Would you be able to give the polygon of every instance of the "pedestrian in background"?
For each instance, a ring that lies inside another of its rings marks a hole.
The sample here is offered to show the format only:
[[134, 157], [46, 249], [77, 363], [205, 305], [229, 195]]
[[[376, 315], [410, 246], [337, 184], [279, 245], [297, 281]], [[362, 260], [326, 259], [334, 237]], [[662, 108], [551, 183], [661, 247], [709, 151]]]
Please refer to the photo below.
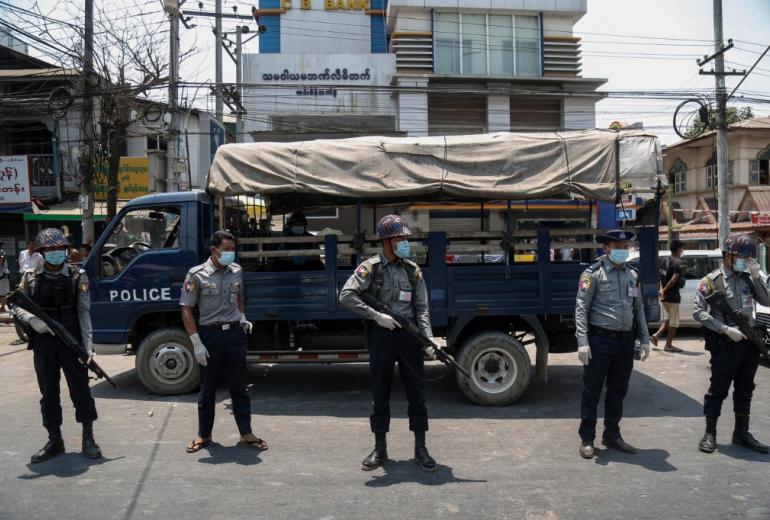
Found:
[[[180, 299], [184, 327], [193, 345], [195, 358], [200, 366], [200, 386], [198, 402], [198, 435], [187, 447], [187, 453], [194, 453], [211, 444], [215, 415], [216, 392], [221, 368], [227, 379], [236, 423], [241, 436], [239, 443], [259, 450], [268, 450], [267, 442], [253, 435], [251, 424], [251, 403], [246, 386], [246, 352], [248, 344], [247, 335], [251, 333], [253, 325], [245, 316], [241, 265], [235, 263], [236, 237], [227, 231], [216, 231], [210, 241], [210, 256], [207, 261], [189, 270], [184, 281]], [[193, 311], [196, 306], [199, 312], [199, 323], [196, 324]]]
[[6, 312], [6, 297], [10, 291], [10, 271], [7, 264], [5, 251], [0, 250], [0, 312]]
[[19, 273], [22, 275], [31, 269], [35, 269], [43, 264], [43, 258], [41, 254], [35, 251], [35, 240], [27, 240], [27, 249], [21, 251], [18, 259], [19, 265]]
[[711, 375], [709, 388], [704, 397], [704, 413], [706, 420], [706, 430], [699, 444], [700, 451], [711, 454], [716, 448], [716, 428], [722, 405], [732, 385], [735, 420], [732, 442], [759, 453], [768, 453], [770, 449], [755, 439], [749, 431], [749, 422], [751, 402], [755, 386], [754, 381], [760, 358], [759, 351], [731, 319], [716, 308], [709, 306], [706, 299], [716, 291], [723, 293], [733, 311], [739, 311], [747, 317], [751, 326], [756, 327], [762, 338], [764, 331], [754, 320], [755, 302], [770, 307], [770, 292], [761, 277], [759, 264], [756, 260], [756, 240], [748, 233], [732, 233], [725, 240], [722, 247], [723, 262], [721, 266], [702, 279], [695, 297], [693, 317], [704, 326], [705, 347], [711, 354]]
[[661, 336], [667, 332], [667, 336], [664, 351], [672, 353], [682, 353], [682, 349], [678, 348], [673, 345], [680, 319], [680, 306], [681, 300], [680, 289], [684, 288], [686, 281], [686, 274], [682, 272], [681, 257], [684, 251], [684, 243], [679, 240], [672, 240], [670, 247], [671, 254], [663, 259], [660, 271], [658, 295], [665, 313], [665, 318], [656, 332], [649, 338], [656, 347]]
[[636, 449], [623, 440], [619, 426], [623, 411], [623, 401], [626, 395], [630, 376], [633, 371], [635, 339], [640, 339], [641, 361], [645, 361], [650, 351], [649, 338], [639, 284], [638, 272], [626, 263], [629, 253], [629, 243], [635, 239], [635, 233], [621, 229], [610, 231], [595, 240], [603, 245], [604, 255], [584, 271], [580, 279], [575, 312], [576, 333], [579, 359], [584, 366], [579, 434], [581, 438], [580, 455], [587, 460], [595, 456], [594, 440], [596, 434], [597, 408], [599, 399], [606, 382], [603, 441], [604, 446], [628, 453], [636, 453]]

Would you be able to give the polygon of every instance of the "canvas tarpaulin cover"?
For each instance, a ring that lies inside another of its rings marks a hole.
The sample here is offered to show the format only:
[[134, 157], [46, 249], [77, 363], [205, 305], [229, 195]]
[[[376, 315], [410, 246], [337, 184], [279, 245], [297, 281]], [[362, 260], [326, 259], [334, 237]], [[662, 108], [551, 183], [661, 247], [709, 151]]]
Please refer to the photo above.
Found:
[[411, 137], [404, 138], [372, 136], [346, 139], [275, 143], [271, 142], [223, 145], [218, 149], [208, 177], [207, 190], [214, 196], [249, 194], [276, 196], [284, 194], [303, 205], [348, 199], [376, 201], [464, 199], [481, 200], [552, 198], [581, 198], [615, 202], [617, 186], [651, 188], [657, 185], [660, 172], [660, 154], [656, 135], [638, 131], [621, 131], [587, 130], [567, 132], [509, 133], [457, 136]]

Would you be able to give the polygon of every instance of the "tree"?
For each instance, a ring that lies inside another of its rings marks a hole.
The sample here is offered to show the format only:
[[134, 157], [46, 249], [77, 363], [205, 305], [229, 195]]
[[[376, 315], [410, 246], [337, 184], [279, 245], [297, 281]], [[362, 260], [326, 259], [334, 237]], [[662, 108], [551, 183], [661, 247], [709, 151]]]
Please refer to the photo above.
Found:
[[[84, 47], [84, 28], [80, 25], [86, 16], [81, 2], [73, 3], [67, 2], [56, 6], [58, 17], [76, 20], [76, 24], [59, 22], [37, 8], [36, 15], [25, 20], [23, 15], [15, 15], [26, 24], [35, 23], [42, 34], [64, 51], [56, 57], [57, 65], [81, 71], [81, 83], [76, 90], [83, 93], [82, 82], [91, 81], [95, 116], [94, 121], [82, 121], [82, 125], [93, 124], [95, 143], [81, 142], [80, 182], [84, 192], [90, 197], [83, 216], [84, 223], [93, 219], [93, 192], [96, 184], [107, 184], [106, 198], [108, 218], [114, 217], [117, 209], [118, 173], [122, 148], [128, 138], [133, 116], [141, 112], [149, 101], [163, 101], [168, 81], [169, 59], [168, 20], [162, 10], [147, 11], [147, 3], [118, 8], [118, 14], [113, 6], [96, 7], [94, 13], [93, 76], [87, 79], [83, 73], [85, 64]], [[180, 54], [180, 62], [197, 52], [193, 47]], [[73, 104], [69, 110], [76, 112], [83, 102]], [[90, 162], [93, 168], [83, 168], [83, 162]]]
[[[705, 130], [709, 130], [715, 128], [717, 123], [717, 110], [712, 107], [708, 107], [708, 125], [704, 129], [704, 124], [698, 117], [694, 117], [691, 124], [685, 134], [688, 138], [692, 138], [698, 136]], [[750, 105], [743, 107], [726, 107], [726, 117], [728, 125], [754, 117]]]

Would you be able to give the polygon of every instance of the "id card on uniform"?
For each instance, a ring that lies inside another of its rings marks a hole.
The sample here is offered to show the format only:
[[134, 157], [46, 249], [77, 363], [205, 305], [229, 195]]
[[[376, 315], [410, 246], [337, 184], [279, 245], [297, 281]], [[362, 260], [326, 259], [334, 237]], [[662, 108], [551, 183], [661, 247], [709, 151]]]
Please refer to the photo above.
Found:
[[634, 285], [630, 285], [628, 288], [628, 296], [632, 298], [638, 298], [639, 296], [639, 289], [638, 287]]
[[404, 303], [410, 303], [412, 300], [412, 291], [399, 290], [398, 297], [398, 301]]

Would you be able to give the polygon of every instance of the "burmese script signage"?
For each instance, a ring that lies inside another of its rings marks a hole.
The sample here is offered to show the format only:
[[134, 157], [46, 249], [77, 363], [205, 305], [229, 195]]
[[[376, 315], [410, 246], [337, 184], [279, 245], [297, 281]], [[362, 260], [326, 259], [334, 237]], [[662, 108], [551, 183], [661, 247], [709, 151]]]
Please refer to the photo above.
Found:
[[347, 68], [336, 68], [332, 73], [328, 67], [323, 72], [317, 73], [300, 73], [290, 72], [287, 68], [280, 73], [276, 73], [272, 74], [268, 73], [262, 75], [263, 81], [367, 81], [371, 80], [370, 68], [366, 68], [363, 73], [349, 73]]

